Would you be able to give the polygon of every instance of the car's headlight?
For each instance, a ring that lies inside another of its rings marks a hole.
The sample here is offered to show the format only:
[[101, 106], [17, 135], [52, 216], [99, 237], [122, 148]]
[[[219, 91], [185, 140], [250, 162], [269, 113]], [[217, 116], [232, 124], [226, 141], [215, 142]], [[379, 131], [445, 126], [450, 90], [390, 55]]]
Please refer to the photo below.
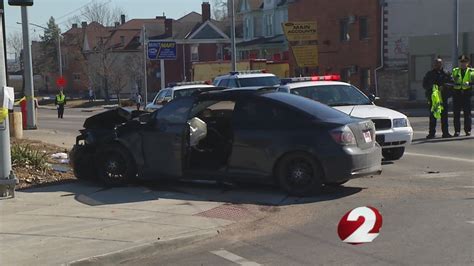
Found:
[[393, 122], [393, 126], [394, 128], [407, 127], [408, 125], [408, 120], [405, 118], [397, 118], [399, 119], [394, 119]]

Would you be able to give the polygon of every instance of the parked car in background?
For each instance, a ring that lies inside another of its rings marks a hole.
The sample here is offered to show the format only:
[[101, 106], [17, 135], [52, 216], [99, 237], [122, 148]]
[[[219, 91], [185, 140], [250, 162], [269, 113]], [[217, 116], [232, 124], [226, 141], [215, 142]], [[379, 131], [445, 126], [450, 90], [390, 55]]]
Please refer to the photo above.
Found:
[[95, 178], [109, 185], [123, 184], [135, 178], [150, 179], [170, 178], [177, 179], [198, 179], [237, 182], [260, 182], [278, 184], [291, 195], [306, 196], [319, 192], [324, 184], [339, 185], [353, 178], [381, 173], [381, 148], [375, 141], [375, 125], [369, 120], [352, 118], [344, 113], [314, 101], [294, 95], [282, 93], [238, 90], [234, 91], [212, 91], [175, 99], [155, 112], [146, 114], [117, 109], [88, 118], [71, 152], [71, 162], [77, 178]]
[[165, 104], [173, 99], [181, 97], [189, 96], [199, 90], [211, 88], [215, 87], [212, 85], [208, 85], [211, 83], [208, 81], [196, 81], [194, 82], [188, 82], [170, 83], [167, 88], [161, 90], [157, 93], [152, 102], [146, 105], [145, 110], [148, 111], [153, 111], [161, 108]]
[[213, 84], [216, 86], [223, 87], [231, 89], [238, 88], [246, 88], [250, 89], [255, 88], [269, 87], [273, 87], [277, 88], [280, 83], [280, 79], [276, 76], [274, 74], [268, 73], [262, 70], [251, 70], [249, 71], [239, 71], [231, 72], [227, 75], [223, 75], [215, 78]]
[[374, 104], [375, 96], [368, 97], [358, 89], [352, 85], [344, 82], [340, 82], [340, 75], [327, 75], [325, 76], [303, 77], [283, 79], [282, 84], [278, 89], [279, 92], [289, 93], [305, 97], [323, 103], [341, 111], [353, 117], [370, 119], [374, 122], [376, 129], [376, 140], [382, 147], [382, 153], [384, 158], [388, 160], [399, 160], [403, 155], [406, 147], [412, 142], [413, 134], [413, 130], [406, 115], [391, 109], [380, 107]]

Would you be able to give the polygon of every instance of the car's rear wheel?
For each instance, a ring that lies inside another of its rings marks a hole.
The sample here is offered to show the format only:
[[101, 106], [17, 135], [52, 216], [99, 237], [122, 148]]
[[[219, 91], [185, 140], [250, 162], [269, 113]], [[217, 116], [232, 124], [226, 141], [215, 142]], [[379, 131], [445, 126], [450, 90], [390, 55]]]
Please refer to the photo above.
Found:
[[403, 155], [405, 151], [405, 147], [400, 147], [396, 148], [386, 148], [382, 149], [382, 153], [383, 157], [387, 160], [393, 161], [394, 160], [399, 160]]
[[282, 158], [279, 163], [276, 171], [278, 180], [281, 187], [291, 195], [298, 196], [309, 196], [321, 192], [323, 180], [321, 167], [310, 157], [304, 153], [293, 153]]
[[97, 176], [96, 169], [93, 162], [93, 155], [85, 146], [75, 145], [69, 153], [70, 163], [73, 169], [73, 172], [76, 178], [86, 180], [94, 179]]
[[114, 145], [101, 149], [97, 154], [97, 163], [98, 175], [100, 179], [105, 185], [112, 186], [116, 186], [123, 185], [129, 182], [132, 178], [136, 177], [137, 172], [136, 167], [134, 161], [132, 157], [126, 149], [119, 145]]

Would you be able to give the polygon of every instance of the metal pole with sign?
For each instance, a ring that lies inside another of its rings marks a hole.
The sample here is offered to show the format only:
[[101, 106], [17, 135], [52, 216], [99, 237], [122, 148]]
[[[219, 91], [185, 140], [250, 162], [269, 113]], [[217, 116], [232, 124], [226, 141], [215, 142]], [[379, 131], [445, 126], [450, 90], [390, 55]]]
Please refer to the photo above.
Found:
[[148, 59], [153, 60], [160, 60], [160, 69], [161, 89], [164, 89], [166, 85], [165, 60], [177, 60], [177, 46], [176, 42], [172, 41], [157, 41], [149, 40], [147, 48], [148, 54]]
[[147, 55], [146, 40], [145, 25], [143, 25], [142, 30], [142, 40], [143, 52], [144, 70], [144, 94], [144, 98], [145, 102], [144, 106], [146, 106], [148, 103], [148, 92], [147, 88], [148, 84], [147, 62]]
[[26, 6], [21, 6], [22, 27], [23, 37], [24, 64], [25, 92], [27, 108], [27, 129], [37, 129], [35, 114], [34, 93], [33, 74], [32, 67], [31, 46], [29, 32], [29, 26], [27, 8]]
[[8, 115], [9, 111], [8, 110], [13, 108], [14, 94], [13, 89], [6, 86], [6, 71], [5, 64], [6, 56], [4, 52], [5, 41], [3, 37], [3, 9], [0, 9], [0, 31], [0, 198], [14, 197], [14, 190], [18, 180], [15, 177], [12, 171], [10, 143], [10, 137]]

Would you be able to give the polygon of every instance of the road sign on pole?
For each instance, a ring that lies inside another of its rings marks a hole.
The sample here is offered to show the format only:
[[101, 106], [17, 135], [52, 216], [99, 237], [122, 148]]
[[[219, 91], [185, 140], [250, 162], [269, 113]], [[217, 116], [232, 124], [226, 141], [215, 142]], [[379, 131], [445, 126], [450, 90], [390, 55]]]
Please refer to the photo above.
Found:
[[149, 42], [148, 40], [147, 55], [149, 60], [176, 60], [177, 58], [177, 47], [176, 42], [172, 41], [156, 41], [150, 40]]

